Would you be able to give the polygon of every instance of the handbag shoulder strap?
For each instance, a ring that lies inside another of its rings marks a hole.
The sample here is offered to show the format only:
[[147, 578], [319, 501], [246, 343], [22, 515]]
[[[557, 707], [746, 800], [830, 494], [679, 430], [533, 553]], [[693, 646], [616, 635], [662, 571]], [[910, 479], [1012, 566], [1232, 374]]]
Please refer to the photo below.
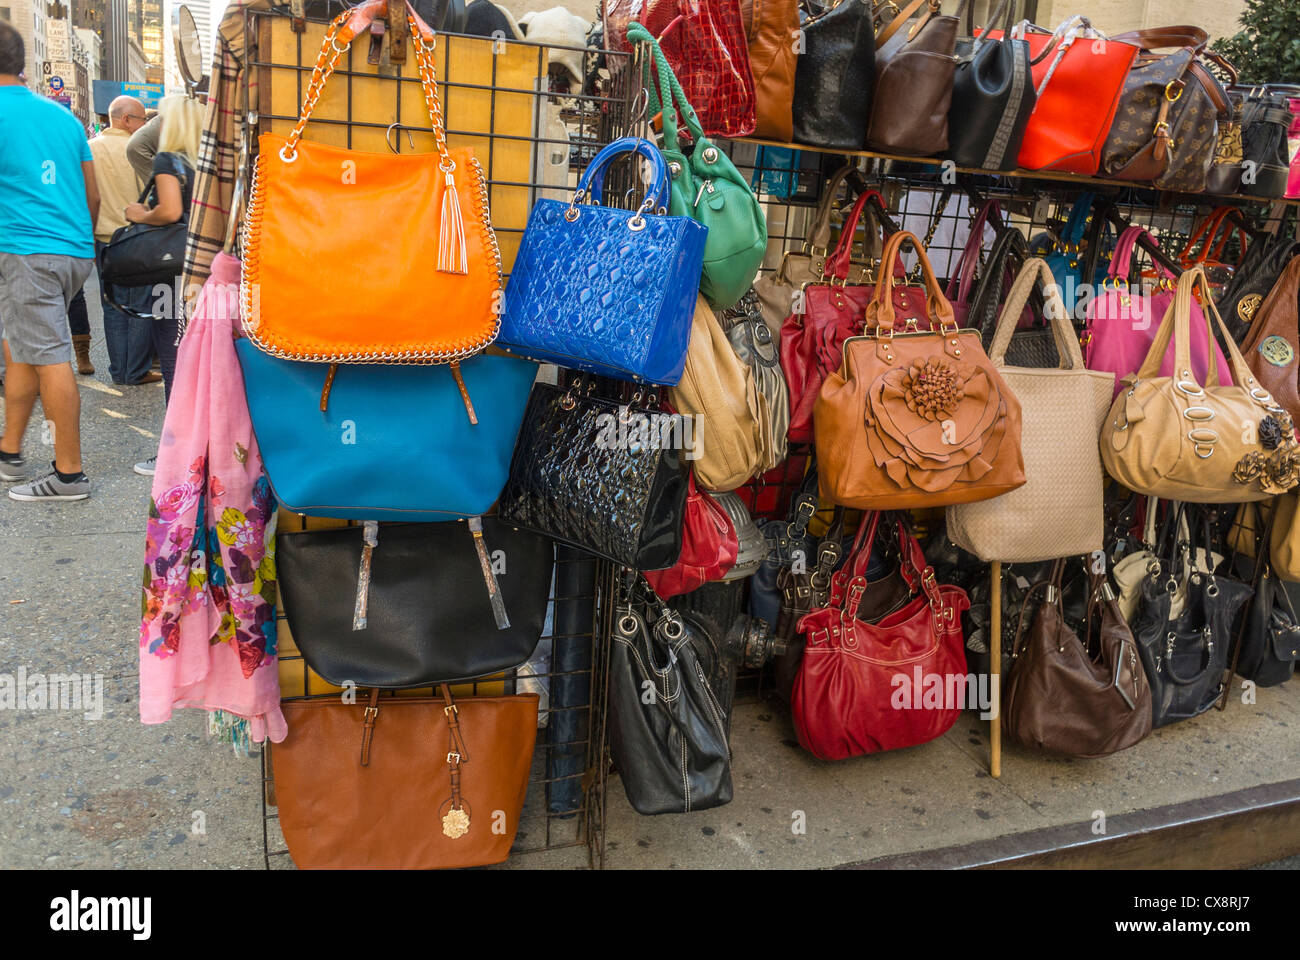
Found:
[[989, 198], [983, 205], [972, 221], [970, 234], [947, 286], [946, 293], [950, 300], [954, 299], [958, 302], [967, 302], [970, 297], [980, 259], [984, 230], [991, 218], [1000, 223], [1000, 207], [996, 198]]
[[1169, 49], [1179, 47], [1187, 47], [1199, 54], [1209, 42], [1209, 34], [1199, 26], [1181, 25], [1141, 29], [1118, 34], [1111, 37], [1115, 41], [1129, 43], [1145, 50]]
[[1035, 257], [1025, 261], [1007, 297], [999, 317], [989, 352], [990, 361], [997, 367], [1005, 366], [1005, 356], [1018, 321], [1035, 285], [1041, 283], [1044, 291], [1045, 314], [1052, 329], [1062, 369], [1084, 370], [1084, 363], [1078, 340], [1067, 318], [1067, 313], [1057, 284], [1045, 260]]
[[[910, 243], [915, 250], [917, 261], [927, 292], [927, 307], [930, 320], [935, 328], [947, 332], [956, 330], [952, 305], [942, 292], [923, 244], [910, 231], [900, 230], [889, 237], [882, 252], [879, 277], [892, 277], [900, 259], [901, 249], [905, 243]], [[891, 283], [881, 282], [876, 284], [873, 296], [866, 306], [866, 326], [875, 326], [880, 334], [884, 334], [878, 349], [893, 335], [895, 318]]]
[[[1209, 344], [1215, 339], [1212, 319], [1219, 327], [1237, 385], [1246, 388], [1255, 402], [1266, 409], [1276, 404], [1271, 395], [1257, 383], [1222, 319], [1214, 302], [1213, 293], [1203, 267], [1197, 266], [1183, 272], [1179, 279], [1175, 296], [1167, 310], [1146, 357], [1136, 375], [1139, 380], [1149, 379], [1157, 375], [1172, 337], [1175, 349], [1175, 377], [1179, 383], [1196, 387], [1190, 359], [1190, 317], [1193, 290], [1199, 285], [1202, 291], [1203, 315]], [[1205, 387], [1219, 386], [1217, 364], [1209, 363], [1207, 370]]]
[[930, 9], [925, 16], [926, 20], [940, 5], [934, 0], [911, 0], [894, 18], [887, 26], [877, 33], [875, 40], [875, 46], [877, 50], [884, 46], [906, 23], [910, 19], [918, 12], [923, 5], [930, 2]]
[[[628, 25], [627, 36], [629, 43], [642, 43], [648, 46], [652, 55], [653, 65], [647, 61], [645, 65], [646, 87], [649, 97], [649, 110], [651, 114], [661, 113], [665, 147], [679, 152], [678, 121], [682, 119], [697, 145], [705, 139], [703, 127], [658, 42], [640, 22], [633, 21]], [[655, 84], [651, 74], [658, 77], [658, 90]]]
[[826, 182], [822, 199], [817, 208], [803, 247], [805, 253], [825, 253], [829, 251], [832, 228], [831, 219], [839, 191], [855, 168], [854, 164], [850, 163], [839, 168]]
[[862, 192], [858, 197], [842, 226], [840, 235], [835, 249], [825, 260], [824, 275], [827, 279], [846, 280], [849, 272], [853, 242], [863, 211], [867, 204], [874, 201], [883, 206], [883, 199], [877, 191], [869, 189]]

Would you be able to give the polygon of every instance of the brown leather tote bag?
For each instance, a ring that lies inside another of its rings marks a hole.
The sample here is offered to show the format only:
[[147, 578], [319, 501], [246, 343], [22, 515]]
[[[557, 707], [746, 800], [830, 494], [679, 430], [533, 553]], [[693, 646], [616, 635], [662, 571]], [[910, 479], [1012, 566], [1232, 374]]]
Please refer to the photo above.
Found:
[[865, 327], [874, 332], [844, 341], [842, 366], [824, 382], [813, 413], [822, 495], [839, 504], [855, 508], [890, 510], [944, 506], [993, 498], [1023, 485], [1026, 480], [1021, 449], [1021, 405], [982, 348], [977, 331], [956, 328], [951, 304], [943, 295], [922, 245], [911, 232], [901, 231], [888, 238], [882, 258], [881, 276], [891, 276], [904, 242], [912, 242], [926, 283], [928, 332], [908, 332], [923, 324], [919, 317], [897, 325], [890, 284], [879, 284], [867, 306]]
[[799, 29], [798, 0], [740, 0], [741, 15], [748, 43], [749, 62], [754, 82], [756, 102], [756, 123], [754, 137], [787, 143], [793, 140], [792, 106], [797, 58], [795, 47], [795, 33]]
[[[956, 16], [942, 16], [940, 0], [912, 0], [891, 23], [876, 34], [875, 86], [867, 135], [868, 149], [911, 156], [933, 156], [948, 149], [948, 120], [957, 60], [955, 53], [960, 18], [969, 0], [962, 0]], [[928, 9], [913, 23], [910, 19], [925, 3]]]
[[[1113, 591], [1104, 577], [1089, 573], [1090, 598], [1084, 637], [1080, 637], [1064, 620], [1061, 593], [1065, 560], [1056, 560], [1050, 580], [1033, 587], [1021, 607], [1013, 665], [1003, 701], [1003, 728], [1010, 739], [1024, 746], [1074, 757], [1102, 757], [1136, 744], [1151, 732], [1153, 715], [1150, 690], [1133, 635], [1119, 611]], [[1030, 596], [1043, 587], [1047, 592], [1046, 602], [1040, 604], [1026, 638], [1023, 621]], [[1095, 655], [1089, 649], [1094, 628], [1099, 638]]]
[[272, 749], [272, 767], [280, 822], [291, 857], [300, 869], [422, 869], [476, 866], [502, 862], [508, 857], [518, 827], [525, 796], [537, 727], [539, 697], [535, 694], [454, 699], [444, 684], [441, 697], [381, 697], [373, 690], [368, 704], [346, 704], [335, 698], [283, 702], [282, 708], [290, 733]]
[[1300, 305], [1300, 256], [1295, 256], [1286, 266], [1258, 310], [1241, 345], [1249, 367], [1259, 382], [1291, 416], [1294, 422], [1300, 420], [1300, 380], [1297, 375], [1300, 352], [1300, 328], [1296, 322]]

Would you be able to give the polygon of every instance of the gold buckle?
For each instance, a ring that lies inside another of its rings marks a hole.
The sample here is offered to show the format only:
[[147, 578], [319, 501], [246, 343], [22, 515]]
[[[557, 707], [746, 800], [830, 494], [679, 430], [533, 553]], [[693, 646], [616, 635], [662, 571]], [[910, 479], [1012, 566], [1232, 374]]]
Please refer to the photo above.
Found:
[[447, 753], [447, 764], [459, 764], [461, 761], [461, 755], [455, 751]]
[[379, 712], [378, 707], [366, 706], [364, 709], [364, 718], [367, 720], [372, 720], [376, 718]]
[[448, 706], [444, 706], [444, 715], [450, 717], [454, 715], [458, 716], [458, 710], [457, 705], [453, 704]]
[[[1176, 102], [1181, 96], [1184, 86], [1181, 80], [1175, 79], [1170, 81], [1165, 85], [1164, 96], [1170, 103]], [[1177, 85], [1176, 89], [1172, 97], [1169, 90]]]

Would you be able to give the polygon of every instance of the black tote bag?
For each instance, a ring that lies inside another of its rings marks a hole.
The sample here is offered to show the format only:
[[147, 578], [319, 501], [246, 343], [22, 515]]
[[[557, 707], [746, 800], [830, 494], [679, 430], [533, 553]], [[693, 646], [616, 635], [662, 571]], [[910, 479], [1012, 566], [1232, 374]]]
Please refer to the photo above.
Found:
[[793, 137], [795, 142], [828, 148], [863, 149], [871, 108], [875, 71], [875, 37], [872, 0], [839, 0], [833, 4], [805, 3], [804, 7], [811, 14], [800, 23], [803, 46], [797, 59], [793, 99]]
[[[295, 641], [309, 667], [331, 684], [395, 690], [487, 676], [518, 666], [530, 657], [542, 634], [554, 563], [554, 544], [545, 537], [516, 529], [494, 517], [483, 517], [479, 544], [469, 521], [377, 525], [376, 542], [370, 552], [368, 585], [362, 583], [366, 526], [278, 534], [277, 566], [286, 616]], [[496, 586], [508, 626], [500, 629], [484, 561]], [[354, 629], [359, 613], [364, 613], [365, 627]]]
[[[1002, 0], [979, 37], [958, 42], [951, 104], [948, 116], [948, 149], [946, 156], [960, 166], [1002, 171], [1014, 170], [1025, 131], [1036, 101], [1027, 41], [1010, 39], [1015, 0]], [[987, 35], [999, 19], [1003, 19], [1002, 36], [993, 40]]]

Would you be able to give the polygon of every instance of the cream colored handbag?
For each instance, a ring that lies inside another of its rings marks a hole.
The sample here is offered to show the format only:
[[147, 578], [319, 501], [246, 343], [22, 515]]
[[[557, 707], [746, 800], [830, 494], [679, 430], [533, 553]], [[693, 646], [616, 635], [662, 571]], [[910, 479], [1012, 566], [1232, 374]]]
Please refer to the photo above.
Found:
[[[1025, 485], [992, 499], [947, 508], [947, 534], [954, 543], [985, 561], [1034, 562], [1100, 551], [1104, 538], [1103, 475], [1096, 439], [1114, 389], [1114, 374], [1087, 370], [1050, 269], [1041, 258], [1026, 259], [1003, 305], [989, 353], [992, 362], [1021, 404]], [[1044, 284], [1046, 310], [1062, 365], [1058, 368], [1033, 368], [1006, 366], [1005, 356], [1018, 320], [1036, 283]]]
[[[1186, 270], [1179, 279], [1175, 298], [1167, 310], [1141, 368], [1123, 379], [1124, 390], [1115, 398], [1102, 429], [1101, 454], [1108, 473], [1130, 490], [1162, 498], [1187, 502], [1230, 503], [1262, 500], [1295, 486], [1295, 442], [1290, 418], [1253, 376], [1214, 305], [1213, 294], [1202, 266]], [[1214, 339], [1209, 317], [1218, 323], [1238, 385], [1219, 385], [1216, 365], [1209, 366], [1204, 387], [1195, 381], [1189, 351], [1189, 319], [1193, 292], [1199, 285], [1209, 338]], [[1175, 376], [1157, 376], [1172, 336], [1175, 350]]]
[[687, 452], [699, 485], [711, 491], [730, 491], [740, 486], [754, 474], [762, 462], [760, 431], [763, 419], [757, 388], [749, 368], [740, 360], [707, 302], [698, 296], [684, 369], [680, 383], [667, 389], [668, 401], [677, 413], [695, 417], [695, 450]]

